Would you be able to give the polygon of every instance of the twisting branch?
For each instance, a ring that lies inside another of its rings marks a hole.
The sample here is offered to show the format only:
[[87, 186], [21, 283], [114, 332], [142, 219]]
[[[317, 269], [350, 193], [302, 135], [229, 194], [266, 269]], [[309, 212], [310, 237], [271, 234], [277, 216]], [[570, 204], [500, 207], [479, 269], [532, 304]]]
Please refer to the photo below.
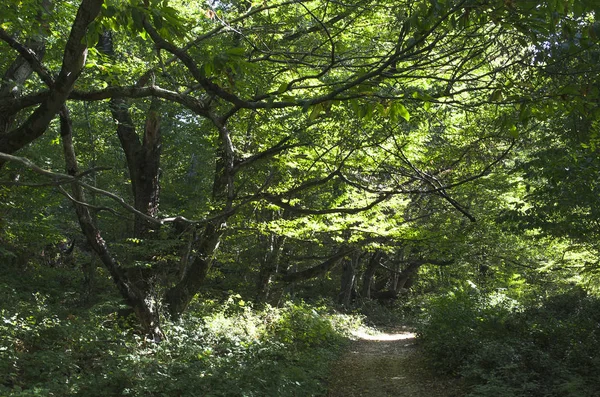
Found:
[[[101, 101], [107, 99], [142, 98], [151, 97], [160, 98], [178, 103], [184, 106], [199, 115], [206, 117], [208, 108], [206, 104], [190, 95], [165, 89], [155, 85], [140, 87], [136, 85], [134, 86], [111, 86], [104, 89], [92, 91], [82, 91], [74, 90], [69, 94], [68, 99], [84, 101]], [[13, 99], [0, 101], [0, 108], [4, 112], [11, 113], [15, 113], [21, 110], [42, 103], [50, 94], [49, 90]]]
[[439, 266], [448, 266], [453, 264], [455, 262], [452, 260], [444, 260], [425, 259], [421, 260], [405, 260], [400, 262], [409, 264], [406, 269], [400, 270], [395, 270], [387, 266], [382, 263], [379, 263], [378, 266], [392, 273], [402, 275], [413, 272], [417, 268], [423, 265], [429, 264]]
[[[196, 220], [191, 220], [181, 216], [161, 218], [154, 218], [143, 213], [137, 210], [118, 195], [91, 185], [82, 181], [81, 178], [99, 170], [108, 170], [108, 167], [98, 167], [78, 173], [74, 176], [44, 169], [40, 167], [27, 158], [12, 155], [0, 152], [0, 160], [8, 162], [16, 162], [21, 164], [36, 173], [53, 180], [46, 183], [30, 184], [12, 181], [0, 181], [0, 186], [10, 186], [42, 187], [57, 186], [62, 193], [65, 190], [60, 187], [67, 184], [75, 184], [80, 187], [110, 198], [118, 203], [129, 212], [133, 213], [158, 226], [168, 223], [179, 222], [184, 222], [190, 224], [205, 224], [226, 216], [232, 215], [241, 207], [251, 202], [256, 200], [258, 196], [249, 197], [238, 204], [214, 216], [208, 218]], [[95, 207], [67, 195], [67, 198], [77, 204], [92, 208], [106, 210], [118, 215], [117, 212], [106, 207]]]
[[331, 35], [327, 27], [324, 22], [315, 15], [306, 5], [299, 2], [300, 6], [305, 9], [310, 16], [317, 21], [318, 25], [322, 28], [325, 33], [327, 37], [331, 47], [330, 56], [330, 61], [326, 67], [321, 70], [317, 75], [306, 76], [293, 80], [287, 84], [285, 91], [291, 89], [296, 82], [305, 80], [313, 78], [315, 79], [319, 79], [332, 69], [335, 64], [335, 44]]
[[0, 151], [4, 152], [13, 153], [31, 142], [43, 134], [47, 129], [50, 123], [63, 106], [74, 86], [83, 68], [87, 55], [87, 46], [85, 38], [89, 25], [99, 16], [104, 0], [83, 0], [80, 5], [76, 16], [71, 28], [70, 34], [65, 47], [62, 67], [49, 94], [38, 108], [30, 114], [26, 121], [19, 127], [0, 137]]
[[447, 193], [442, 182], [437, 178], [433, 175], [420, 170], [415, 166], [412, 163], [405, 154], [401, 151], [400, 152], [403, 159], [409, 166], [418, 176], [420, 180], [428, 184], [434, 189], [440, 189], [435, 193], [450, 203], [455, 209], [461, 213], [466, 217], [472, 222], [476, 222], [476, 218], [472, 215]]
[[32, 70], [36, 72], [45, 83], [50, 87], [54, 84], [54, 80], [52, 76], [50, 71], [41, 63], [34, 51], [28, 48], [13, 37], [8, 34], [5, 30], [0, 27], [0, 39], [6, 42], [10, 46], [18, 52], [29, 64], [31, 66]]
[[286, 150], [306, 145], [301, 143], [285, 145], [292, 138], [288, 137], [285, 137], [274, 146], [262, 152], [256, 154], [245, 159], [239, 160], [234, 163], [233, 170], [235, 172], [244, 167], [248, 166], [261, 160], [273, 156]]
[[355, 249], [347, 247], [343, 247], [338, 250], [339, 251], [323, 262], [313, 267], [296, 272], [284, 274], [280, 276], [280, 280], [284, 282], [294, 282], [307, 280], [318, 276], [327, 272], [337, 265], [342, 258], [353, 253]]
[[94, 206], [84, 202], [76, 199], [70, 194], [61, 186], [57, 186], [58, 190], [66, 197], [71, 201], [76, 204], [82, 206], [92, 209], [96, 211], [102, 211], [102, 210], [110, 212], [115, 215], [117, 216], [121, 215], [118, 212], [113, 209], [108, 207], [100, 206]]
[[367, 205], [360, 207], [347, 208], [343, 207], [331, 208], [318, 210], [302, 207], [288, 203], [280, 197], [269, 194], [265, 194], [261, 196], [267, 201], [291, 212], [299, 214], [310, 215], [339, 214], [357, 214], [371, 209], [392, 196], [391, 194], [381, 194]]
[[0, 152], [0, 160], [11, 162], [16, 162], [21, 164], [30, 169], [36, 173], [49, 178], [53, 179], [52, 185], [58, 185], [71, 183], [77, 180], [79, 176], [73, 176], [44, 169], [38, 166], [33, 162], [26, 158], [12, 155], [5, 153]]

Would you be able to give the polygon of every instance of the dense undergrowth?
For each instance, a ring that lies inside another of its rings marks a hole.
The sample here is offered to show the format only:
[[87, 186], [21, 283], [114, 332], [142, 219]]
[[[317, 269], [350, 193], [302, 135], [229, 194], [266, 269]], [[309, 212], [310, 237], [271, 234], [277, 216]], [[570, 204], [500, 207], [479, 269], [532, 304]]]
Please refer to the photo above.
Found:
[[[77, 290], [80, 281], [59, 270], [50, 269], [41, 271], [57, 273], [40, 275], [37, 269], [38, 277], [9, 276], [0, 286], [1, 317], [0, 330], [0, 396], [313, 396], [326, 394], [324, 382], [329, 364], [345, 341], [344, 333], [359, 323], [356, 317], [333, 314], [328, 309], [301, 303], [289, 303], [280, 308], [266, 307], [257, 310], [234, 293], [224, 300], [199, 299], [180, 322], [164, 324], [168, 340], [158, 344], [146, 341], [127, 320], [116, 315], [118, 300], [98, 296], [92, 303], [82, 304], [82, 296]], [[48, 284], [45, 280], [58, 280], [56, 284]]]
[[468, 287], [432, 299], [427, 308], [425, 320], [419, 328], [419, 334], [430, 363], [439, 371], [463, 377], [470, 386], [469, 397], [508, 397], [531, 396], [589, 397], [600, 396], [600, 299], [589, 295], [579, 288], [572, 288], [540, 298], [526, 298], [516, 301], [502, 293], [484, 294], [474, 288]]
[[[204, 295], [195, 301], [180, 321], [164, 323], [167, 340], [157, 344], [146, 340], [136, 327], [136, 321], [119, 315], [120, 301], [114, 294], [109, 278], [99, 276], [94, 293], [84, 289], [80, 273], [73, 269], [39, 267], [23, 271], [0, 267], [4, 275], [0, 287], [0, 396], [324, 396], [331, 363], [347, 340], [346, 336], [363, 323], [379, 326], [417, 325], [422, 348], [435, 370], [464, 378], [470, 397], [497, 397], [542, 396], [591, 397], [600, 396], [600, 299], [575, 286], [550, 293], [517, 291], [483, 292], [471, 285], [427, 299], [422, 295], [404, 297], [391, 305], [381, 305], [373, 301], [362, 302], [355, 315], [343, 315], [334, 311], [331, 304], [310, 304], [293, 300], [280, 307], [255, 307], [236, 293], [227, 293], [219, 300]], [[422, 314], [421, 321], [415, 321], [418, 312]]]

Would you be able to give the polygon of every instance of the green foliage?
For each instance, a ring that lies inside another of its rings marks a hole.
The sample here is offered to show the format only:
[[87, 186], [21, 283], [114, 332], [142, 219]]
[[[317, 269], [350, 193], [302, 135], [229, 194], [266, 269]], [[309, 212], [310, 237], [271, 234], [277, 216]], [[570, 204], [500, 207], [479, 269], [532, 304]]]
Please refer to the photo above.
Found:
[[412, 294], [402, 295], [387, 304], [383, 304], [376, 300], [363, 300], [355, 311], [363, 317], [366, 324], [376, 327], [394, 327], [400, 324], [408, 326], [412, 326], [418, 323], [425, 297], [422, 294]]
[[282, 343], [298, 348], [315, 347], [339, 343], [340, 342], [339, 335], [335, 331], [331, 322], [323, 311], [325, 308], [318, 309], [303, 303], [288, 302], [279, 315], [270, 325], [271, 330]]
[[462, 375], [472, 387], [469, 396], [593, 396], [600, 386], [597, 374], [600, 369], [600, 361], [594, 353], [600, 350], [600, 336], [597, 325], [600, 320], [600, 299], [587, 295], [579, 287], [523, 305], [519, 304], [502, 294], [486, 295], [474, 289], [461, 290], [434, 299], [429, 303], [427, 320], [420, 327], [419, 334], [428, 357], [433, 366], [442, 371]]
[[[50, 395], [73, 396], [160, 396], [164, 395], [251, 396], [279, 395], [284, 396], [316, 396], [325, 394], [323, 380], [327, 373], [327, 366], [341, 346], [342, 335], [357, 325], [357, 320], [348, 316], [330, 315], [322, 308], [312, 307], [306, 303], [289, 304], [282, 308], [267, 307], [262, 310], [254, 309], [238, 295], [231, 295], [224, 303], [207, 299], [193, 303], [187, 315], [178, 322], [165, 324], [167, 340], [160, 344], [149, 342], [115, 313], [118, 304], [104, 298], [90, 308], [83, 305], [77, 293], [81, 280], [68, 269], [49, 269], [54, 275], [46, 274], [31, 281], [5, 268], [8, 276], [0, 287], [0, 396], [45, 396]], [[62, 284], [45, 284], [43, 280], [63, 277]]]
[[[599, 367], [586, 351], [598, 351], [596, 330], [589, 321], [597, 301], [574, 292], [537, 302], [528, 297], [531, 284], [556, 290], [560, 277], [583, 284], [598, 277], [599, 114], [598, 105], [598, 5], [592, 0], [551, 1], [542, 4], [514, 1], [269, 1], [105, 0], [99, 15], [87, 28], [88, 57], [68, 100], [82, 181], [134, 203], [142, 213], [150, 209], [134, 197], [149, 178], [158, 181], [152, 192], [161, 219], [184, 216], [195, 221], [163, 225], [142, 238], [133, 235], [133, 217], [111, 198], [88, 186], [86, 202], [109, 251], [103, 258], [116, 257], [129, 284], [115, 277], [123, 292], [133, 284], [156, 294], [156, 304], [183, 277], [183, 286], [209, 284], [214, 294], [192, 304], [181, 322], [164, 324], [168, 339], [159, 345], [149, 343], [114, 313], [117, 305], [103, 273], [101, 292], [111, 297], [83, 306], [80, 271], [45, 267], [46, 247], [78, 234], [71, 205], [51, 182], [17, 163], [0, 165], [0, 265], [12, 267], [2, 287], [0, 395], [319, 395], [324, 364], [340, 343], [340, 333], [352, 323], [306, 303], [288, 302], [281, 308], [254, 309], [245, 297], [256, 296], [255, 279], [259, 273], [275, 301], [283, 274], [306, 270], [347, 249], [359, 255], [381, 252], [387, 257], [371, 276], [379, 284], [393, 285], [394, 275], [412, 260], [435, 259], [452, 265], [420, 267], [415, 289], [424, 294], [457, 287], [451, 294], [430, 299], [422, 338], [438, 369], [462, 374], [474, 383], [473, 395], [541, 395], [551, 386], [565, 395], [585, 394], [597, 386], [583, 369]], [[64, 170], [57, 123], [27, 118], [48, 108], [48, 85], [26, 67], [11, 75], [20, 58], [9, 42], [44, 46], [37, 58], [53, 77], [71, 61], [63, 53], [80, 1], [19, 0], [0, 3], [0, 26], [2, 30], [0, 70], [7, 79], [0, 82], [1, 127], [0, 144], [50, 171]], [[340, 279], [334, 262], [318, 280], [286, 287], [288, 293], [313, 301], [335, 294]], [[420, 301], [408, 299], [393, 310], [368, 301], [360, 310], [378, 324], [404, 321], [420, 309]], [[43, 126], [30, 146], [13, 148], [11, 131], [26, 135], [34, 124]], [[148, 169], [146, 159], [160, 165], [161, 173], [137, 178], [133, 170]], [[116, 101], [125, 107], [132, 125], [113, 120]], [[510, 287], [510, 296], [482, 293], [464, 281], [473, 280], [488, 291]], [[214, 266], [206, 278], [192, 268], [196, 257]], [[120, 127], [135, 127], [130, 140], [114, 132]], [[110, 43], [104, 51], [94, 47], [101, 32]], [[359, 281], [365, 263], [358, 259], [352, 277]], [[162, 151], [140, 151], [150, 141]], [[77, 265], [93, 260], [76, 252]], [[210, 299], [230, 289], [225, 302]], [[161, 128], [143, 128], [156, 121]], [[570, 311], [574, 306], [588, 317]]]

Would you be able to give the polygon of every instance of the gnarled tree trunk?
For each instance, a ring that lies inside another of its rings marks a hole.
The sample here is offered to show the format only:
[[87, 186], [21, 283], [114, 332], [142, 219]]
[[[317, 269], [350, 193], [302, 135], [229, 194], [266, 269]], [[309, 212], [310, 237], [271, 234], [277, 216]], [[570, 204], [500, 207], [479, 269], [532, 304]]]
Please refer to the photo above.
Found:
[[202, 233], [195, 247], [195, 256], [191, 262], [186, 266], [178, 283], [167, 291], [164, 300], [166, 307], [171, 318], [175, 319], [179, 318], [198, 291], [205, 280], [206, 276], [212, 265], [214, 255], [220, 242], [225, 226], [224, 222], [216, 221], [208, 223], [204, 228]]
[[[153, 340], [159, 343], [165, 336], [160, 327], [160, 320], [157, 303], [154, 297], [149, 295], [148, 291], [138, 288], [124, 272], [122, 267], [111, 254], [92, 218], [82, 189], [77, 183], [72, 183], [72, 190], [73, 198], [75, 202], [75, 208], [81, 229], [88, 242], [99, 257], [111, 275], [119, 291], [125, 300], [133, 309], [145, 333]], [[68, 109], [64, 106], [60, 113], [62, 145], [68, 174], [74, 176], [78, 175], [78, 165], [72, 139], [72, 130]]]

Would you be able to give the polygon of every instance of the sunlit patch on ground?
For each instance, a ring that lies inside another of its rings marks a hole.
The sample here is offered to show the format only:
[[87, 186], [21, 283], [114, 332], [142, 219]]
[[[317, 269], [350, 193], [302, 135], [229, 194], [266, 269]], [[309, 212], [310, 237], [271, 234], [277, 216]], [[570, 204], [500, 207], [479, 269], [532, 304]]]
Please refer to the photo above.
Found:
[[430, 397], [457, 397], [465, 395], [453, 378], [449, 380], [435, 375], [426, 367], [420, 347], [415, 340], [416, 336], [412, 328], [404, 325], [392, 328], [377, 329], [366, 327], [360, 328], [352, 333], [352, 342], [348, 347], [347, 351], [333, 366], [329, 381], [329, 390], [328, 397], [387, 397], [391, 396]]
[[409, 332], [389, 333], [374, 332], [364, 329], [360, 329], [352, 333], [355, 337], [362, 340], [379, 341], [394, 341], [398, 340], [411, 339], [417, 336], [413, 333]]

